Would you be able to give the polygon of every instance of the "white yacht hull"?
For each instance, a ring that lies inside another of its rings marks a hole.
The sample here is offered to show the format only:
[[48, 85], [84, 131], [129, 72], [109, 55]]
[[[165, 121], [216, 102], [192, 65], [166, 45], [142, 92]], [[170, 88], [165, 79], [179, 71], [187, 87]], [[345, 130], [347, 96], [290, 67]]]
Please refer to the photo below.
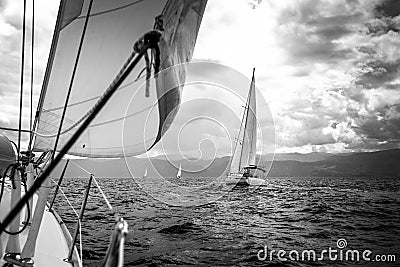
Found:
[[[59, 267], [63, 266], [67, 267], [76, 266], [80, 267], [82, 264], [80, 260], [77, 256], [77, 251], [74, 247], [73, 262], [69, 263], [64, 260], [68, 255], [71, 238], [65, 226], [62, 222], [58, 215], [54, 211], [54, 214], [46, 208], [43, 217], [36, 244], [36, 250], [34, 258], [34, 267], [51, 267], [55, 266]], [[8, 213], [10, 209], [11, 189], [6, 185], [0, 207], [0, 220], [3, 220]], [[0, 247], [4, 250], [0, 252], [1, 255], [0, 260], [0, 266], [2, 266], [6, 263], [3, 259], [4, 252], [9, 236], [8, 234], [1, 234], [0, 242], [2, 243]], [[23, 248], [28, 235], [29, 227], [19, 235], [20, 247]], [[21, 221], [25, 221], [25, 209], [21, 214]], [[37, 199], [37, 195], [34, 195], [34, 209]], [[34, 210], [33, 208], [32, 215]]]
[[264, 184], [266, 180], [254, 177], [245, 177], [241, 174], [235, 174], [233, 175], [228, 175], [228, 176], [225, 181], [225, 184], [230, 185], [234, 184], [235, 185], [242, 186], [240, 185], [247, 186], [259, 186]]

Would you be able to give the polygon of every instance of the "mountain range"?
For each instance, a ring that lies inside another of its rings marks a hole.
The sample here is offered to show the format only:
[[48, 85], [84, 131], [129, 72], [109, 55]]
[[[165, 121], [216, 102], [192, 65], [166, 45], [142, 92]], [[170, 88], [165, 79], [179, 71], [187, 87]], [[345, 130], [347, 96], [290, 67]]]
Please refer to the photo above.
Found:
[[[385, 151], [353, 153], [335, 154], [315, 152], [306, 154], [295, 153], [283, 154], [276, 154], [273, 161], [271, 154], [261, 158], [259, 166], [264, 166], [267, 170], [270, 166], [268, 177], [314, 177], [337, 176], [400, 176], [400, 149], [393, 149]], [[71, 159], [68, 168], [67, 177], [87, 177], [89, 174], [81, 169], [84, 169], [98, 177], [141, 177], [147, 167], [149, 177], [160, 175], [164, 177], [174, 177], [180, 164], [182, 165], [182, 177], [215, 177], [225, 174], [231, 157], [223, 157], [212, 160], [205, 160], [183, 159], [176, 155], [174, 156], [159, 156], [151, 158], [137, 158], [133, 157], [124, 159]], [[53, 175], [57, 176], [60, 174], [64, 164], [60, 164], [57, 168]]]

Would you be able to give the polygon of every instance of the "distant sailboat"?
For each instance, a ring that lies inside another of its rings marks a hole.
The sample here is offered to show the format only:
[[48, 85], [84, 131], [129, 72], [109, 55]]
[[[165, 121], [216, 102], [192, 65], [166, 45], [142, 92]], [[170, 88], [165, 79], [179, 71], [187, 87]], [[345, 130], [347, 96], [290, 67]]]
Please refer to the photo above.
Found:
[[236, 142], [233, 156], [232, 157], [228, 176], [225, 182], [226, 184], [247, 185], [258, 185], [262, 184], [266, 181], [257, 177], [256, 170], [265, 171], [256, 165], [256, 153], [257, 131], [256, 103], [254, 69], [253, 70], [253, 75], [246, 103], [245, 110]]
[[182, 173], [181, 169], [181, 165], [180, 163], [179, 169], [176, 176], [179, 180], [181, 177], [181, 171]]
[[147, 178], [147, 168], [146, 168], [144, 173], [143, 178]]

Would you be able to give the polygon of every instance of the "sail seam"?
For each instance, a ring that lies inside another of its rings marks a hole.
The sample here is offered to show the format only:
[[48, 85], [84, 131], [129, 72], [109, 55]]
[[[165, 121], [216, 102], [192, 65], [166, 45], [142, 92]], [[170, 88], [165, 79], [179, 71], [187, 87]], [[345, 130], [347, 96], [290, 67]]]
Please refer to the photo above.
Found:
[[[96, 16], [105, 14], [120, 10], [132, 6], [136, 4], [138, 4], [146, 0], [138, 0], [138, 1], [115, 8], [98, 12], [96, 13], [91, 14], [90, 17], [94, 17]], [[87, 17], [85, 16], [80, 16], [75, 19], [81, 19]]]

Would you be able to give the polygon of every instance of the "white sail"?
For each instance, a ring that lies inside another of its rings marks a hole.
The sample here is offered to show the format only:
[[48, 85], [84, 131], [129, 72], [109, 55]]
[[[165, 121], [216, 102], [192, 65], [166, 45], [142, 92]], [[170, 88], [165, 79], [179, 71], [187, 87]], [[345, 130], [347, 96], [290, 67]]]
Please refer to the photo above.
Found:
[[241, 160], [241, 166], [246, 167], [244, 166], [256, 165], [256, 152], [257, 130], [256, 104], [255, 86], [254, 73], [253, 76], [249, 92], [247, 107], [246, 114], [246, 118], [244, 134], [243, 141]]
[[[145, 33], [153, 29], [155, 18], [162, 13], [164, 30], [162, 39], [159, 44], [160, 50], [161, 71], [174, 65], [190, 61], [204, 10], [207, 0], [166, 0], [148, 1], [120, 0], [93, 0], [92, 6], [79, 60], [74, 78], [72, 79], [74, 67], [89, 5], [90, 0], [64, 0], [61, 18], [62, 22], [54, 34], [55, 46], [47, 67], [41, 97], [39, 104], [34, 151], [53, 150], [68, 90], [73, 80], [71, 92], [57, 148], [61, 149], [80, 124], [84, 115], [88, 113], [118, 72], [132, 51], [133, 44]], [[180, 104], [182, 85], [185, 80], [185, 67], [174, 68], [172, 73], [160, 74], [156, 84], [151, 77], [150, 98], [145, 98], [143, 79], [136, 80], [146, 63], [142, 60], [100, 113], [69, 151], [70, 154], [91, 157], [117, 157], [141, 154], [157, 142], [170, 126]], [[122, 138], [122, 131], [128, 134], [129, 138]], [[146, 131], [142, 130], [146, 124]]]
[[147, 178], [147, 172], [148, 174], [147, 169], [148, 168], [146, 168], [144, 173], [143, 178]]
[[252, 165], [256, 165], [256, 152], [257, 130], [256, 103], [255, 84], [254, 73], [253, 69], [253, 76], [250, 87], [241, 124], [237, 138], [235, 139], [235, 143], [233, 155], [231, 161], [229, 172], [232, 173], [241, 173], [244, 167]]
[[182, 172], [181, 169], [181, 165], [180, 163], [179, 169], [176, 176], [179, 180], [181, 177]]

